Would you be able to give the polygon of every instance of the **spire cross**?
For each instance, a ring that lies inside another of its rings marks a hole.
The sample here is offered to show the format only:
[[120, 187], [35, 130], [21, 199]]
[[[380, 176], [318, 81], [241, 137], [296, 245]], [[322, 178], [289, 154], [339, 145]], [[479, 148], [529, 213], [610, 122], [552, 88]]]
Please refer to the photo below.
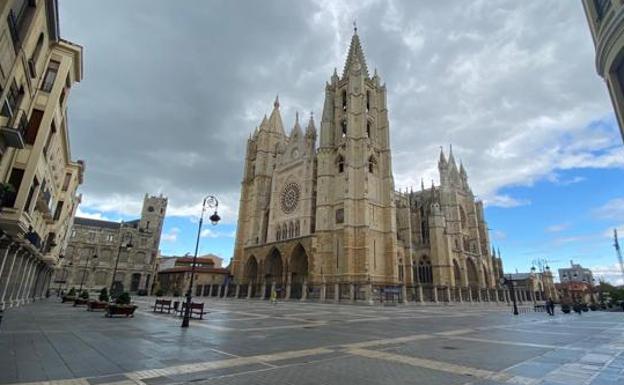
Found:
[[358, 33], [357, 32], [357, 27], [356, 20], [354, 20], [353, 23], [354, 34]]

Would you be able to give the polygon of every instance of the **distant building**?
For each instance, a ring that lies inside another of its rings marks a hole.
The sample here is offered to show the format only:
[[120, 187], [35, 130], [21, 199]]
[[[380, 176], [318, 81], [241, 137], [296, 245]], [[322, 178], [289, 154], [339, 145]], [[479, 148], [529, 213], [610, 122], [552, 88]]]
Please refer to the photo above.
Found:
[[[151, 291], [156, 271], [156, 263], [164, 218], [167, 206], [167, 198], [160, 196], [151, 196], [145, 195], [140, 219], [124, 222], [117, 222], [75, 217], [74, 226], [63, 263], [57, 273], [55, 280], [60, 282], [59, 286], [79, 288], [81, 286], [89, 290], [99, 290], [104, 287], [109, 288], [114, 284], [116, 290], [128, 291], [132, 293], [142, 290]], [[116, 263], [117, 271], [113, 278]]]
[[563, 303], [572, 303], [576, 302], [587, 303], [591, 303], [596, 301], [596, 292], [593, 286], [586, 282], [572, 281], [566, 281], [568, 282], [557, 283], [556, 285], [560, 298]]
[[83, 180], [84, 162], [71, 159], [67, 113], [71, 91], [83, 76], [82, 47], [61, 38], [59, 30], [58, 5], [56, 0], [1, 0], [0, 6], [0, 106], [0, 309], [23, 304], [44, 296], [49, 286], [53, 272], [65, 250], [76, 208], [80, 201], [75, 192]]
[[[221, 267], [222, 263], [222, 258], [209, 254], [197, 258], [195, 268], [195, 276], [194, 285], [195, 291], [192, 295], [199, 296], [221, 296], [225, 294], [225, 285], [228, 281], [229, 274], [229, 270]], [[183, 295], [187, 292], [190, 282], [193, 257], [183, 256], [185, 257], [161, 257], [159, 260], [157, 291], [161, 291], [165, 295]]]
[[605, 81], [617, 118], [622, 136], [624, 139], [624, 62], [623, 58], [624, 52], [624, 5], [622, 1], [608, 0], [583, 0], [583, 4], [596, 50], [595, 64], [597, 72]]
[[543, 272], [536, 272], [534, 268], [532, 269], [530, 273], [524, 273], [506, 274], [506, 277], [511, 278], [514, 282], [516, 293], [516, 299], [522, 302], [531, 301], [529, 302], [543, 301], [551, 299], [557, 302], [559, 298], [557, 290], [555, 286], [553, 275], [548, 267], [546, 267]]
[[572, 282], [583, 282], [593, 286], [594, 282], [593, 274], [590, 269], [584, 268], [579, 264], [574, 264], [571, 259], [569, 268], [563, 268], [559, 269], [559, 278], [561, 283]]

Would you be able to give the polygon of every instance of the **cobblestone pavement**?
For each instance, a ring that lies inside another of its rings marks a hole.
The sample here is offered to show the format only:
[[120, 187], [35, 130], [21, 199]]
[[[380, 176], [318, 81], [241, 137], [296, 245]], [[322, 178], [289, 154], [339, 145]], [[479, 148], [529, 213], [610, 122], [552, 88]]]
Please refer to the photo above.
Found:
[[97, 385], [102, 384], [279, 384], [466, 384], [479, 385], [512, 384], [575, 385], [579, 384], [606, 385], [624, 384], [624, 313], [587, 312], [580, 316], [559, 314], [554, 318], [541, 313], [529, 313], [514, 317], [505, 305], [466, 305], [446, 306], [408, 305], [384, 307], [306, 303], [282, 303], [272, 305], [265, 301], [208, 299], [204, 301], [209, 311], [204, 321], [193, 321], [188, 329], [179, 328], [181, 320], [171, 315], [150, 313], [151, 298], [139, 298], [139, 311], [134, 319], [106, 319], [102, 313], [88, 312], [83, 308], [55, 302], [51, 299], [7, 311], [0, 327], [0, 384], [16, 383]]

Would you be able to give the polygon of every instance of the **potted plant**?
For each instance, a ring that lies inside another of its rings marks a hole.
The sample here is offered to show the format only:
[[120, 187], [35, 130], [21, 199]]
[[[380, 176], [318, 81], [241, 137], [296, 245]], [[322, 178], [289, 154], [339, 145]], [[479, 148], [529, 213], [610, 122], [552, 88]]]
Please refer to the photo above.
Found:
[[133, 317], [134, 312], [137, 308], [137, 306], [131, 304], [131, 298], [128, 292], [123, 292], [116, 299], [114, 304], [109, 304], [106, 311], [106, 317], [112, 317], [116, 315], [124, 315], [127, 317]]
[[99, 295], [98, 300], [89, 300], [88, 304], [87, 305], [87, 310], [89, 311], [100, 310], [105, 310], [108, 305], [109, 299], [107, 288], [102, 288]]
[[76, 298], [74, 302], [74, 306], [83, 305], [87, 305], [89, 297], [89, 294], [87, 290], [83, 290], [80, 294], [79, 297]]
[[561, 311], [566, 314], [570, 313], [571, 309], [570, 305], [568, 304], [561, 304]]
[[76, 292], [75, 288], [72, 287], [67, 294], [62, 297], [62, 303], [68, 302], [72, 302], [73, 303], [76, 299]]

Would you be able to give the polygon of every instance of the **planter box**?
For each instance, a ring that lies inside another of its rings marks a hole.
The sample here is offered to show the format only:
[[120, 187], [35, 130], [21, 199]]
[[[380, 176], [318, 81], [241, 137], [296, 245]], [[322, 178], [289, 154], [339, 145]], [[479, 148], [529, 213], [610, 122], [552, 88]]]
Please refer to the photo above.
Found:
[[76, 299], [76, 297], [64, 296], [62, 298], [62, 303], [71, 302], [73, 303]]
[[88, 299], [78, 298], [77, 297], [74, 301], [74, 306], [76, 306], [87, 305], [88, 301]]
[[87, 304], [87, 310], [90, 311], [100, 310], [104, 310], [107, 308], [108, 304], [107, 302], [93, 301], [89, 301]]
[[132, 317], [137, 307], [136, 305], [121, 305], [111, 304], [106, 308], [106, 312], [105, 316], [110, 318], [117, 315], [121, 316]]

